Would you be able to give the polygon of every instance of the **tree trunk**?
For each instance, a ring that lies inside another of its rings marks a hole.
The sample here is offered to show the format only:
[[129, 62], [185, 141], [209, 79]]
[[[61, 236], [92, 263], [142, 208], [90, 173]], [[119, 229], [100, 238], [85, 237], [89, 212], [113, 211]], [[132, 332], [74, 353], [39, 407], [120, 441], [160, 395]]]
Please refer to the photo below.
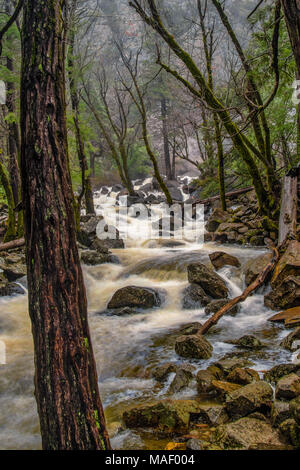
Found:
[[297, 185], [298, 181], [298, 177], [285, 176], [283, 181], [281, 202], [281, 206], [279, 225], [279, 245], [281, 245], [286, 239], [289, 236], [296, 239], [297, 215], [297, 191], [298, 187]]
[[35, 392], [40, 422], [43, 448], [49, 450], [105, 450], [110, 448], [98, 386], [98, 380], [88, 324], [86, 294], [76, 241], [72, 186], [69, 169], [65, 110], [64, 37], [64, 26], [65, 1], [53, 2], [41, 0], [25, 0], [22, 39], [21, 116], [21, 166], [28, 279], [29, 307], [34, 342], [35, 364]]
[[165, 97], [161, 97], [161, 106], [162, 126], [163, 124], [162, 131], [163, 135], [164, 151], [164, 155], [166, 174], [168, 180], [172, 180], [172, 172], [171, 161], [169, 145], [168, 133], [167, 118], [167, 102]]
[[[299, 82], [300, 78], [300, 0], [281, 0], [282, 6], [284, 11], [285, 19], [291, 43], [296, 64], [296, 77]], [[300, 161], [300, 105], [298, 105], [298, 119], [297, 126], [298, 124], [297, 139], [297, 151], [298, 161]]]

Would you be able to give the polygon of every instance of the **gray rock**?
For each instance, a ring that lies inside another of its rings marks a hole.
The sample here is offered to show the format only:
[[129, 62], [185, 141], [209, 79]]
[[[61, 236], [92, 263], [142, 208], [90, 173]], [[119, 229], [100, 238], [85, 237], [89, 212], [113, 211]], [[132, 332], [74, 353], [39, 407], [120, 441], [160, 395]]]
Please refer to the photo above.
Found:
[[208, 304], [210, 301], [209, 297], [206, 294], [202, 288], [202, 287], [196, 284], [191, 284], [187, 287], [186, 287], [183, 293], [182, 307], [185, 309], [193, 309], [200, 308]]
[[207, 359], [211, 357], [213, 349], [212, 345], [203, 336], [197, 335], [191, 335], [185, 336], [186, 335], [178, 337], [175, 344], [175, 350], [178, 355], [182, 357], [198, 359]]
[[294, 373], [285, 376], [278, 381], [276, 388], [275, 395], [277, 399], [282, 399], [291, 400], [298, 397], [300, 394], [300, 377]]
[[233, 266], [236, 267], [240, 267], [241, 265], [238, 259], [235, 257], [224, 252], [217, 251], [209, 255], [211, 262], [216, 270], [218, 270], [222, 268], [227, 265]]
[[223, 299], [228, 297], [228, 289], [224, 281], [220, 276], [215, 273], [211, 271], [204, 265], [200, 263], [193, 263], [188, 266], [188, 279], [191, 284], [195, 283], [201, 286], [205, 293], [215, 299]]
[[271, 413], [271, 420], [272, 424], [274, 427], [278, 427], [282, 422], [291, 417], [290, 406], [289, 402], [288, 402], [276, 400], [273, 403]]
[[272, 404], [273, 394], [273, 390], [271, 386], [267, 383], [262, 381], [258, 381], [245, 386], [233, 392], [228, 394], [226, 400], [226, 409], [230, 417], [234, 419], [238, 419], [246, 416], [253, 412], [258, 411], [264, 408], [270, 409]]
[[164, 291], [159, 291], [154, 289], [134, 286], [127, 286], [116, 291], [108, 304], [108, 309], [114, 309], [118, 308], [127, 307], [147, 309], [155, 307], [159, 307], [162, 303]]

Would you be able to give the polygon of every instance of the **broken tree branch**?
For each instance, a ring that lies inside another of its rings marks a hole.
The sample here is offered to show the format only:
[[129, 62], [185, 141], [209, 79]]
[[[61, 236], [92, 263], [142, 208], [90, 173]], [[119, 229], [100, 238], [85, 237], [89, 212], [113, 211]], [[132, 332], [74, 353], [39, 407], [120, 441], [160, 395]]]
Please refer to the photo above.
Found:
[[14, 240], [6, 243], [0, 244], [0, 252], [6, 251], [12, 249], [18, 248], [23, 246], [24, 244], [25, 246], [25, 239], [23, 238], [19, 238], [21, 239]]
[[272, 249], [274, 253], [273, 259], [271, 261], [253, 283], [245, 289], [243, 293], [239, 296], [231, 300], [223, 307], [205, 322], [202, 327], [196, 335], [203, 335], [208, 332], [209, 329], [218, 323], [218, 321], [236, 305], [241, 302], [245, 301], [249, 295], [255, 291], [264, 284], [268, 276], [274, 269], [279, 259], [279, 249], [272, 245]]

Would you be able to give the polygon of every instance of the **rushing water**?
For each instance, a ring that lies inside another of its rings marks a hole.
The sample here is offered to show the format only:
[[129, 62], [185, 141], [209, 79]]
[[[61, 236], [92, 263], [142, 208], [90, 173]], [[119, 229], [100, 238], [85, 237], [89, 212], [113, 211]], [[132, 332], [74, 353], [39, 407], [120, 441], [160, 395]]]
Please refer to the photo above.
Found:
[[[93, 267], [84, 267], [89, 304], [89, 318], [99, 375], [99, 385], [114, 448], [163, 448], [165, 443], [156, 441], [155, 437], [137, 434], [127, 430], [117, 431], [123, 411], [130, 405], [168, 396], [168, 384], [161, 388], [151, 379], [151, 368], [166, 361], [183, 362], [175, 353], [171, 333], [186, 323], [206, 320], [204, 309], [186, 310], [181, 309], [181, 293], [187, 285], [186, 266], [193, 261], [209, 262], [208, 254], [220, 249], [239, 258], [242, 265], [252, 258], [265, 253], [264, 249], [253, 249], [206, 244], [202, 247], [189, 243], [174, 248], [164, 247], [157, 241], [142, 241], [136, 237], [128, 242], [125, 250], [113, 250], [121, 261], [120, 265], [109, 264]], [[11, 299], [1, 298], [0, 303], [0, 340], [6, 344], [7, 364], [0, 366], [0, 449], [39, 449], [41, 445], [36, 407], [33, 391], [33, 347], [27, 305], [27, 295]], [[290, 354], [277, 347], [286, 332], [280, 327], [272, 325], [267, 320], [271, 313], [263, 304], [263, 290], [243, 302], [240, 312], [234, 316], [226, 315], [207, 336], [214, 348], [213, 357], [205, 361], [190, 361], [198, 370], [228, 353], [235, 351], [236, 347], [226, 341], [238, 338], [245, 334], [254, 334], [268, 346], [259, 353], [249, 354], [256, 370], [262, 371], [279, 362], [291, 361]], [[127, 285], [133, 285], [162, 288], [167, 291], [166, 301], [160, 308], [130, 316], [111, 316], [101, 315], [112, 295], [117, 289]], [[231, 297], [240, 294], [245, 284], [241, 269], [225, 267], [219, 273], [227, 283]], [[108, 198], [98, 194], [96, 200], [98, 214], [103, 213], [108, 220], [111, 215]], [[195, 383], [191, 387], [175, 397], [195, 395]], [[132, 217], [130, 224], [132, 233], [137, 233], [138, 221]]]

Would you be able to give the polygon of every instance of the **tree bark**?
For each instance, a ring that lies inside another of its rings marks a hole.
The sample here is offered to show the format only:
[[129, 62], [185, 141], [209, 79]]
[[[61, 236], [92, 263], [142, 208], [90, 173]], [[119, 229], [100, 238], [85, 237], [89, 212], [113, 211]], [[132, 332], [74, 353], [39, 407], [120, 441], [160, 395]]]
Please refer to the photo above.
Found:
[[163, 124], [162, 131], [163, 135], [164, 151], [164, 155], [166, 174], [168, 180], [172, 180], [172, 172], [171, 161], [169, 145], [168, 133], [167, 118], [167, 102], [165, 97], [161, 97], [161, 106], [162, 126]]
[[281, 205], [279, 225], [279, 244], [281, 244], [290, 236], [295, 239], [296, 238], [297, 216], [297, 211], [298, 199], [297, 195], [298, 185], [298, 177], [285, 176], [283, 181], [282, 190]]
[[35, 369], [35, 392], [40, 422], [43, 448], [49, 450], [105, 450], [110, 448], [98, 386], [98, 380], [87, 318], [87, 301], [77, 246], [73, 204], [73, 194], [69, 169], [65, 107], [65, 85], [64, 26], [65, 1], [25, 0], [22, 39], [21, 118], [21, 167], [28, 280], [29, 306], [34, 343]]

